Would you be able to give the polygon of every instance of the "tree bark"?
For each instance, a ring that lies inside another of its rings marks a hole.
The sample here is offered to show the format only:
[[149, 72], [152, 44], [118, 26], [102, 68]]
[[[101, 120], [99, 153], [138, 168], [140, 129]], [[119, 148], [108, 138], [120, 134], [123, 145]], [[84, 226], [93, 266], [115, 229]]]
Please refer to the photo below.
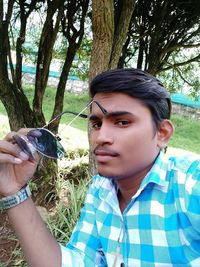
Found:
[[114, 32], [114, 4], [113, 0], [101, 0], [103, 1], [96, 0], [92, 0], [92, 23], [93, 39], [93, 43], [90, 63], [90, 67], [89, 76], [90, 80], [99, 73], [108, 69], [111, 55], [113, 42]]
[[107, 0], [102, 1], [94, 0], [92, 2], [92, 20], [93, 40], [93, 44], [91, 57], [90, 66], [89, 76], [90, 80], [99, 73], [100, 73], [109, 69], [116, 68], [118, 65], [120, 57], [122, 53], [123, 46], [126, 40], [129, 27], [131, 19], [135, 6], [135, 0], [124, 0], [126, 1], [119, 0], [114, 4], [114, 0]]

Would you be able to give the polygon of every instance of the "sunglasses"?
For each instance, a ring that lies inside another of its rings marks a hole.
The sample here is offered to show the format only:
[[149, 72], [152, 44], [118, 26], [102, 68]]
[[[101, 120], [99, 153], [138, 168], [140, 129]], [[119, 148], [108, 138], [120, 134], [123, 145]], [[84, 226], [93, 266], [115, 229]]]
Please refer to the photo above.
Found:
[[65, 126], [68, 126], [72, 124], [78, 117], [83, 118], [88, 118], [88, 115], [82, 113], [91, 105], [92, 101], [85, 107], [85, 108], [78, 113], [66, 110], [61, 113], [54, 118], [41, 128], [37, 128], [29, 131], [26, 137], [26, 138], [16, 134], [13, 137], [18, 146], [19, 146], [24, 153], [28, 155], [30, 159], [35, 160], [34, 153], [36, 151], [40, 153], [42, 155], [48, 158], [57, 159], [59, 159], [63, 157], [65, 153], [65, 151], [61, 143], [60, 144], [61, 138], [56, 135], [46, 128], [54, 121], [61, 117], [62, 115], [67, 113], [75, 115], [75, 117]]

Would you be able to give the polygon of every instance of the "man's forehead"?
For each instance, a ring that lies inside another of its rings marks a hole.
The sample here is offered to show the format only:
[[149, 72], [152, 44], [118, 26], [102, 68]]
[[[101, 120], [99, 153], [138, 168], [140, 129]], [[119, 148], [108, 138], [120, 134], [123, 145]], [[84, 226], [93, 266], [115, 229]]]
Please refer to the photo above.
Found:
[[94, 97], [91, 102], [90, 107], [90, 114], [93, 115], [100, 116], [105, 115], [109, 113], [109, 115], [113, 114], [114, 116], [126, 114], [131, 114], [136, 117], [143, 114], [147, 112], [149, 113], [150, 112], [149, 108], [145, 106], [143, 102], [139, 99], [130, 96], [126, 94], [118, 93], [120, 94], [108, 93], [99, 93], [94, 96]]
[[100, 105], [105, 109], [107, 110], [111, 109], [116, 110], [120, 109], [121, 110], [126, 109], [126, 108], [128, 105], [130, 110], [131, 106], [133, 109], [136, 102], [140, 102], [135, 98], [127, 94], [121, 93], [113, 93], [105, 92], [107, 93], [102, 92], [101, 93], [97, 93], [93, 98], [91, 102], [92, 104], [92, 108], [96, 109], [97, 105], [94, 104], [96, 103]]

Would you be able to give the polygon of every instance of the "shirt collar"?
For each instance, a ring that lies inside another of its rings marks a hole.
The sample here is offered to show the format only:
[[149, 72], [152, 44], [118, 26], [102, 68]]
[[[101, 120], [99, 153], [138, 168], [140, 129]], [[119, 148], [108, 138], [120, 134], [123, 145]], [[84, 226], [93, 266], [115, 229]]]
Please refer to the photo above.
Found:
[[163, 187], [168, 187], [167, 174], [168, 165], [168, 161], [164, 152], [161, 150], [154, 163], [152, 167], [146, 175], [143, 180], [140, 187], [144, 188], [147, 184], [152, 183], [156, 184], [162, 188]]
[[[142, 190], [148, 185], [151, 183], [157, 184], [157, 188], [163, 191], [166, 191], [169, 183], [167, 179], [167, 174], [168, 162], [166, 157], [163, 151], [160, 151], [160, 152], [155, 161], [152, 167], [143, 179], [141, 184], [136, 195], [139, 195]], [[113, 195], [117, 196], [116, 195], [117, 190], [115, 182], [108, 178], [106, 178], [102, 176], [96, 175], [102, 178], [104, 182], [102, 183], [100, 188], [99, 189], [99, 194], [100, 198], [106, 200], [106, 199], [110, 201], [113, 200]]]

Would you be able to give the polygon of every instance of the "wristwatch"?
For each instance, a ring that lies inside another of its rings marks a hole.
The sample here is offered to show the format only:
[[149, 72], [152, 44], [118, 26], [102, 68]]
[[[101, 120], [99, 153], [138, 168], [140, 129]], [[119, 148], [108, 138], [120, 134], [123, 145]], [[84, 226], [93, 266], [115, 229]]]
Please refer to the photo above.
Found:
[[1, 198], [0, 199], [0, 210], [5, 210], [14, 207], [18, 205], [27, 199], [31, 196], [31, 192], [29, 186], [30, 185], [27, 185], [13, 195]]

